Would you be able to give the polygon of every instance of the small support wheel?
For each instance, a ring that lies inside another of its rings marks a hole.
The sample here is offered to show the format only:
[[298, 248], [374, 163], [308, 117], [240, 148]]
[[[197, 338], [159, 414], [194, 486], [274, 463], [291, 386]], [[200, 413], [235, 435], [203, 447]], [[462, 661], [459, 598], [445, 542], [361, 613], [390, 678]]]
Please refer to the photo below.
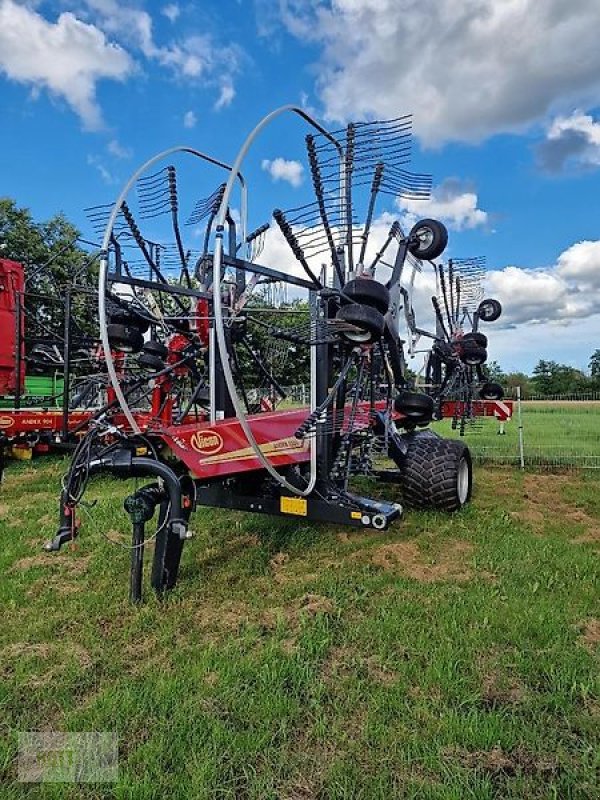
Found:
[[480, 387], [479, 394], [480, 398], [484, 400], [502, 400], [504, 396], [504, 392], [503, 388], [499, 383], [487, 382]]
[[[376, 280], [369, 278], [359, 278], [348, 281], [342, 290], [344, 295], [356, 303], [362, 304], [373, 307], [381, 313], [385, 315], [389, 309], [390, 299], [389, 291], [385, 285]], [[343, 296], [342, 303], [347, 302]]]
[[484, 322], [494, 322], [502, 315], [502, 307], [499, 301], [492, 299], [484, 299], [480, 304], [477, 310], [477, 314], [480, 320]]
[[385, 325], [384, 317], [378, 310], [367, 305], [359, 304], [351, 304], [341, 308], [336, 315], [337, 320], [350, 324], [360, 330], [352, 331], [341, 330], [341, 336], [354, 344], [370, 344], [380, 339], [383, 334]]
[[142, 333], [138, 327], [130, 325], [112, 323], [107, 325], [106, 331], [111, 347], [125, 353], [137, 353], [142, 349], [144, 341]]
[[417, 258], [423, 260], [431, 260], [439, 257], [446, 248], [448, 240], [448, 232], [445, 226], [437, 220], [429, 219], [425, 219], [416, 223], [409, 233], [409, 240], [408, 249], [411, 254]]

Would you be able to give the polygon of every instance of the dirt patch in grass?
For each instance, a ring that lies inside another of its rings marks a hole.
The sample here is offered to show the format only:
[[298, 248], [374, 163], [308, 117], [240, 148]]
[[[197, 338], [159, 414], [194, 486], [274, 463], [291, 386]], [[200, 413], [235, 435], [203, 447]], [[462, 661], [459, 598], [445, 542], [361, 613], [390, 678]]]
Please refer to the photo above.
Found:
[[57, 567], [61, 567], [70, 576], [76, 576], [81, 575], [87, 572], [90, 560], [90, 556], [84, 556], [72, 557], [67, 553], [62, 554], [41, 554], [22, 558], [15, 562], [10, 569], [11, 572], [21, 572], [36, 568], [42, 567], [51, 570]]
[[9, 505], [5, 504], [0, 504], [0, 518], [2, 518], [8, 515], [10, 511], [10, 509]]
[[518, 747], [508, 752], [497, 746], [487, 751], [468, 751], [457, 749], [449, 751], [448, 755], [458, 759], [463, 766], [494, 775], [504, 774], [510, 776], [518, 774], [546, 774], [555, 773], [558, 768], [557, 762], [552, 758], [535, 754], [522, 747]]
[[526, 693], [523, 684], [513, 678], [502, 675], [498, 670], [491, 669], [483, 675], [482, 682], [482, 703], [485, 709], [493, 710], [508, 705], [515, 705], [523, 701]]
[[326, 615], [331, 615], [335, 613], [336, 607], [333, 600], [322, 595], [306, 593], [289, 606], [282, 606], [274, 607], [264, 610], [260, 616], [259, 623], [265, 633], [272, 633], [282, 625], [288, 634], [279, 644], [286, 654], [291, 655], [297, 651], [297, 638], [304, 620], [321, 614]]
[[591, 653], [596, 652], [600, 646], [600, 620], [595, 618], [590, 618], [583, 623], [581, 627], [581, 634], [578, 640], [578, 644]]
[[472, 554], [474, 548], [469, 542], [458, 540], [450, 540], [444, 544], [441, 550], [434, 554], [423, 553], [415, 541], [398, 542], [384, 545], [376, 549], [372, 556], [372, 563], [377, 566], [387, 571], [396, 572], [422, 582], [431, 582], [447, 580], [456, 581], [468, 581], [472, 576], [472, 571], [465, 562], [468, 556]]
[[276, 572], [282, 568], [289, 560], [289, 555], [284, 552], [279, 552], [271, 558], [269, 563], [272, 569]]
[[2, 667], [0, 674], [7, 678], [15, 672], [17, 664], [27, 659], [36, 658], [44, 662], [44, 666], [39, 670], [25, 678], [26, 685], [30, 688], [36, 688], [46, 685], [54, 678], [59, 679], [62, 674], [67, 663], [74, 659], [82, 669], [88, 669], [93, 665], [93, 660], [89, 652], [81, 645], [75, 642], [45, 643], [15, 642], [3, 648], [0, 652], [0, 660]]
[[398, 674], [380, 663], [376, 656], [372, 655], [366, 656], [346, 645], [331, 648], [323, 664], [322, 671], [325, 681], [334, 684], [342, 677], [358, 672], [365, 672], [371, 681], [384, 685], [392, 685], [396, 680]]
[[546, 524], [554, 519], [561, 518], [576, 525], [584, 525], [587, 529], [583, 534], [571, 540], [574, 543], [581, 543], [598, 541], [599, 537], [598, 525], [597, 521], [583, 510], [570, 504], [563, 499], [562, 492], [563, 487], [573, 482], [573, 478], [568, 475], [559, 475], [546, 474], [542, 475], [524, 475], [523, 492], [524, 507], [516, 511], [510, 512], [512, 517], [530, 525], [536, 533], [543, 533]]
[[315, 616], [318, 614], [332, 614], [335, 610], [335, 604], [331, 599], [321, 595], [307, 593], [300, 599], [298, 607], [300, 612], [302, 612], [310, 616]]

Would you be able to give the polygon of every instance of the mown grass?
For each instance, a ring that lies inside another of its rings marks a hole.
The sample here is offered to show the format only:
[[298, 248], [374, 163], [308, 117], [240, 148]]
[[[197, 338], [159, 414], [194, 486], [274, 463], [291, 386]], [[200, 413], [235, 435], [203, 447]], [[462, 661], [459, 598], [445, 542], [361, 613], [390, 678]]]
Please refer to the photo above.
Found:
[[[600, 402], [543, 402], [527, 401], [522, 403], [522, 416], [525, 465], [572, 466], [590, 468], [600, 468]], [[513, 419], [505, 424], [505, 435], [498, 435], [499, 423], [492, 418], [478, 418], [468, 425], [466, 439], [476, 459], [481, 462], [492, 462], [498, 464], [519, 464], [519, 438], [517, 404], [515, 400]], [[453, 430], [450, 419], [436, 424], [436, 429], [444, 436], [459, 437], [459, 430]]]
[[[599, 479], [593, 475], [523, 475], [511, 470], [479, 469], [473, 505], [457, 516], [410, 512], [387, 533], [361, 532], [233, 512], [200, 509], [192, 519], [196, 536], [185, 548], [180, 585], [162, 604], [147, 591], [144, 606], [135, 609], [126, 602], [128, 552], [102, 538], [100, 531], [126, 535], [127, 520], [120, 510], [126, 487], [114, 481], [98, 482], [88, 496], [99, 498], [77, 543], [56, 554], [42, 554], [39, 545], [54, 532], [60, 461], [39, 461], [32, 465], [10, 464], [0, 500], [0, 600], [4, 615], [0, 631], [0, 797], [5, 798], [304, 798], [453, 798], [597, 798], [599, 793], [598, 603]], [[115, 731], [119, 738], [119, 781], [115, 784], [20, 784], [16, 781], [17, 731]], [[393, 496], [393, 486], [378, 487]]]

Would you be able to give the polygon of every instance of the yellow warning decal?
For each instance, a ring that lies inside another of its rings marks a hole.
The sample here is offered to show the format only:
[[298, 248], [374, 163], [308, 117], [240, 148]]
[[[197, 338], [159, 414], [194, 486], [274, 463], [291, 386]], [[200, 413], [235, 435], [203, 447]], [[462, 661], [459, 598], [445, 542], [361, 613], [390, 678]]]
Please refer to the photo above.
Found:
[[301, 516], [307, 516], [307, 500], [299, 497], [290, 497], [282, 496], [280, 499], [280, 511], [285, 514], [289, 514]]
[[357, 511], [352, 511], [350, 515], [351, 517], [351, 519], [360, 519], [363, 517], [362, 516], [361, 512]]

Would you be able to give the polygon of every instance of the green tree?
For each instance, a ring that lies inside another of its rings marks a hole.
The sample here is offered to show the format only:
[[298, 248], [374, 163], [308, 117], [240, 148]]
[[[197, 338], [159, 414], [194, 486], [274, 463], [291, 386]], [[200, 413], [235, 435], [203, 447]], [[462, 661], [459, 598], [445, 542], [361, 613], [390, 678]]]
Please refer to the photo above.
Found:
[[498, 362], [494, 360], [487, 363], [487, 371], [489, 380], [500, 384], [503, 386], [505, 385], [507, 376], [502, 369]]
[[[62, 326], [63, 310], [62, 300], [67, 287], [76, 285], [88, 289], [96, 288], [96, 270], [89, 256], [78, 244], [79, 232], [62, 214], [58, 214], [43, 222], [35, 222], [29, 209], [18, 207], [14, 200], [5, 197], [0, 199], [0, 256], [22, 263], [24, 267], [27, 293], [25, 301], [27, 328], [31, 331], [35, 327], [47, 330], [60, 330]], [[74, 299], [73, 311], [75, 323], [85, 331], [89, 331], [94, 315], [89, 313], [89, 305], [81, 294]]]
[[591, 389], [595, 390], [600, 390], [600, 349], [596, 349], [590, 358], [589, 364]]
[[521, 387], [521, 395], [523, 399], [527, 399], [532, 395], [531, 381], [528, 375], [522, 372], [513, 372], [506, 374], [504, 385], [508, 390], [510, 396], [515, 396], [517, 387]]
[[572, 367], [552, 360], [540, 360], [533, 371], [532, 380], [535, 392], [545, 397], [562, 394], [570, 394], [588, 391], [591, 387], [591, 382], [582, 371]]

